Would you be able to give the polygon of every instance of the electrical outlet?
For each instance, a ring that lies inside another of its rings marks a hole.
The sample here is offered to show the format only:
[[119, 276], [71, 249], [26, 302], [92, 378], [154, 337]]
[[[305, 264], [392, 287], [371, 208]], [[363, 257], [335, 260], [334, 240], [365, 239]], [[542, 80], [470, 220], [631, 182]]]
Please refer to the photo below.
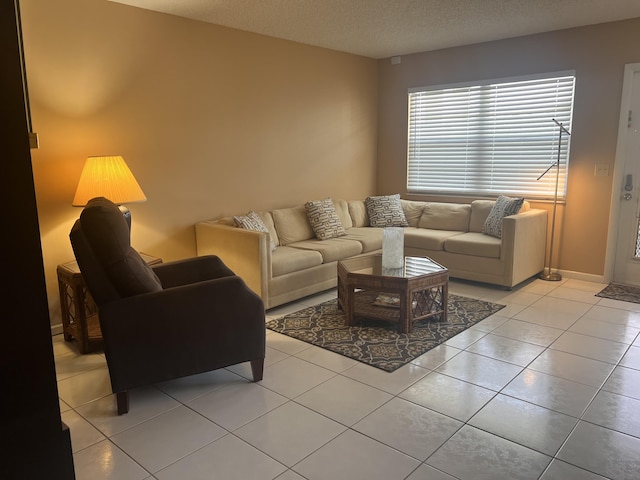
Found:
[[601, 176], [605, 177], [609, 176], [609, 165], [607, 164], [596, 164], [595, 167], [594, 176]]

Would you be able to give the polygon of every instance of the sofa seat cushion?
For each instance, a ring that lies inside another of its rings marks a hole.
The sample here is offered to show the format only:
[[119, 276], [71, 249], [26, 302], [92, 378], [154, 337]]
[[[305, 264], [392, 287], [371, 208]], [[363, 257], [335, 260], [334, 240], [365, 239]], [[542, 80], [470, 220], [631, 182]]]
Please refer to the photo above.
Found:
[[286, 246], [279, 246], [272, 253], [272, 276], [275, 277], [321, 265], [323, 261], [322, 255], [316, 251], [293, 248]]
[[338, 238], [333, 238], [325, 240], [310, 240], [298, 242], [289, 245], [290, 247], [303, 250], [311, 250], [321, 255], [324, 263], [328, 263], [357, 255], [362, 253], [362, 244], [357, 241], [342, 237]]
[[459, 254], [490, 258], [500, 258], [501, 254], [501, 240], [497, 238], [481, 233], [473, 232], [463, 234], [454, 236], [446, 239], [444, 246], [445, 251], [452, 253]]
[[404, 245], [407, 247], [438, 251], [439, 250], [444, 250], [444, 243], [448, 238], [466, 233], [466, 232], [442, 230], [436, 230], [420, 228], [409, 227], [404, 230]]
[[366, 253], [381, 249], [382, 247], [383, 229], [376, 227], [354, 227], [346, 229], [347, 235], [341, 238], [345, 239], [354, 240], [360, 242], [362, 246], [362, 253]]

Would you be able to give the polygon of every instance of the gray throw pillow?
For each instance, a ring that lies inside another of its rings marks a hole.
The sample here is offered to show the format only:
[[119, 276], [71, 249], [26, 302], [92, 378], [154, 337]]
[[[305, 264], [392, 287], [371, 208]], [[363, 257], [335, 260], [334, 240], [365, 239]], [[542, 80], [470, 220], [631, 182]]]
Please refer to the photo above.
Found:
[[395, 226], [406, 227], [408, 225], [400, 199], [400, 194], [380, 196], [370, 196], [365, 199], [365, 203], [371, 227], [388, 227]]
[[326, 199], [315, 201], [309, 201], [305, 203], [305, 208], [309, 222], [316, 236], [319, 240], [323, 240], [346, 235], [344, 227], [338, 215], [331, 197]]
[[501, 238], [502, 232], [502, 223], [505, 216], [513, 215], [518, 213], [523, 204], [524, 200], [523, 198], [512, 198], [500, 195], [498, 198], [492, 208], [484, 224], [482, 233], [498, 238]]

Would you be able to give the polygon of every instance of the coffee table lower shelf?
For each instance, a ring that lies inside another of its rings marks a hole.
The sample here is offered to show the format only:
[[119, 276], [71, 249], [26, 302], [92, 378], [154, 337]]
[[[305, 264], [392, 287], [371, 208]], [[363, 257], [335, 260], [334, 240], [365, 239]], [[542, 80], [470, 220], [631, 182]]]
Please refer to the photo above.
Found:
[[[418, 292], [424, 298], [419, 302], [413, 299], [411, 312], [408, 312], [409, 328], [403, 328], [401, 317], [400, 307], [395, 305], [384, 305], [378, 300], [380, 296], [389, 297], [394, 296], [391, 294], [368, 291], [356, 291], [353, 295], [353, 326], [357, 323], [359, 319], [373, 319], [387, 321], [398, 324], [399, 333], [410, 333], [415, 322], [426, 319], [436, 320], [441, 322], [447, 320], [447, 307], [446, 294], [443, 287], [439, 286], [427, 292]], [[347, 312], [340, 300], [338, 307]]]

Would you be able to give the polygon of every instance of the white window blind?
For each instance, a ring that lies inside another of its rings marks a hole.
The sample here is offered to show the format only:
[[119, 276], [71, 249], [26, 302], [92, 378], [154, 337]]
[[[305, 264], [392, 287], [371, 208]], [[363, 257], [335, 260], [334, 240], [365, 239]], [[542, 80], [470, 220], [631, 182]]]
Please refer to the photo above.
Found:
[[[553, 167], [541, 180], [536, 179], [558, 159], [559, 128], [554, 119], [571, 132], [575, 76], [566, 72], [551, 77], [488, 82], [484, 84], [447, 86], [427, 89], [413, 89], [409, 91], [408, 175], [408, 193], [418, 193], [481, 196], [514, 195], [540, 199], [553, 198], [555, 193], [556, 171]], [[564, 199], [569, 155], [570, 136], [563, 134], [561, 141], [558, 198]]]

